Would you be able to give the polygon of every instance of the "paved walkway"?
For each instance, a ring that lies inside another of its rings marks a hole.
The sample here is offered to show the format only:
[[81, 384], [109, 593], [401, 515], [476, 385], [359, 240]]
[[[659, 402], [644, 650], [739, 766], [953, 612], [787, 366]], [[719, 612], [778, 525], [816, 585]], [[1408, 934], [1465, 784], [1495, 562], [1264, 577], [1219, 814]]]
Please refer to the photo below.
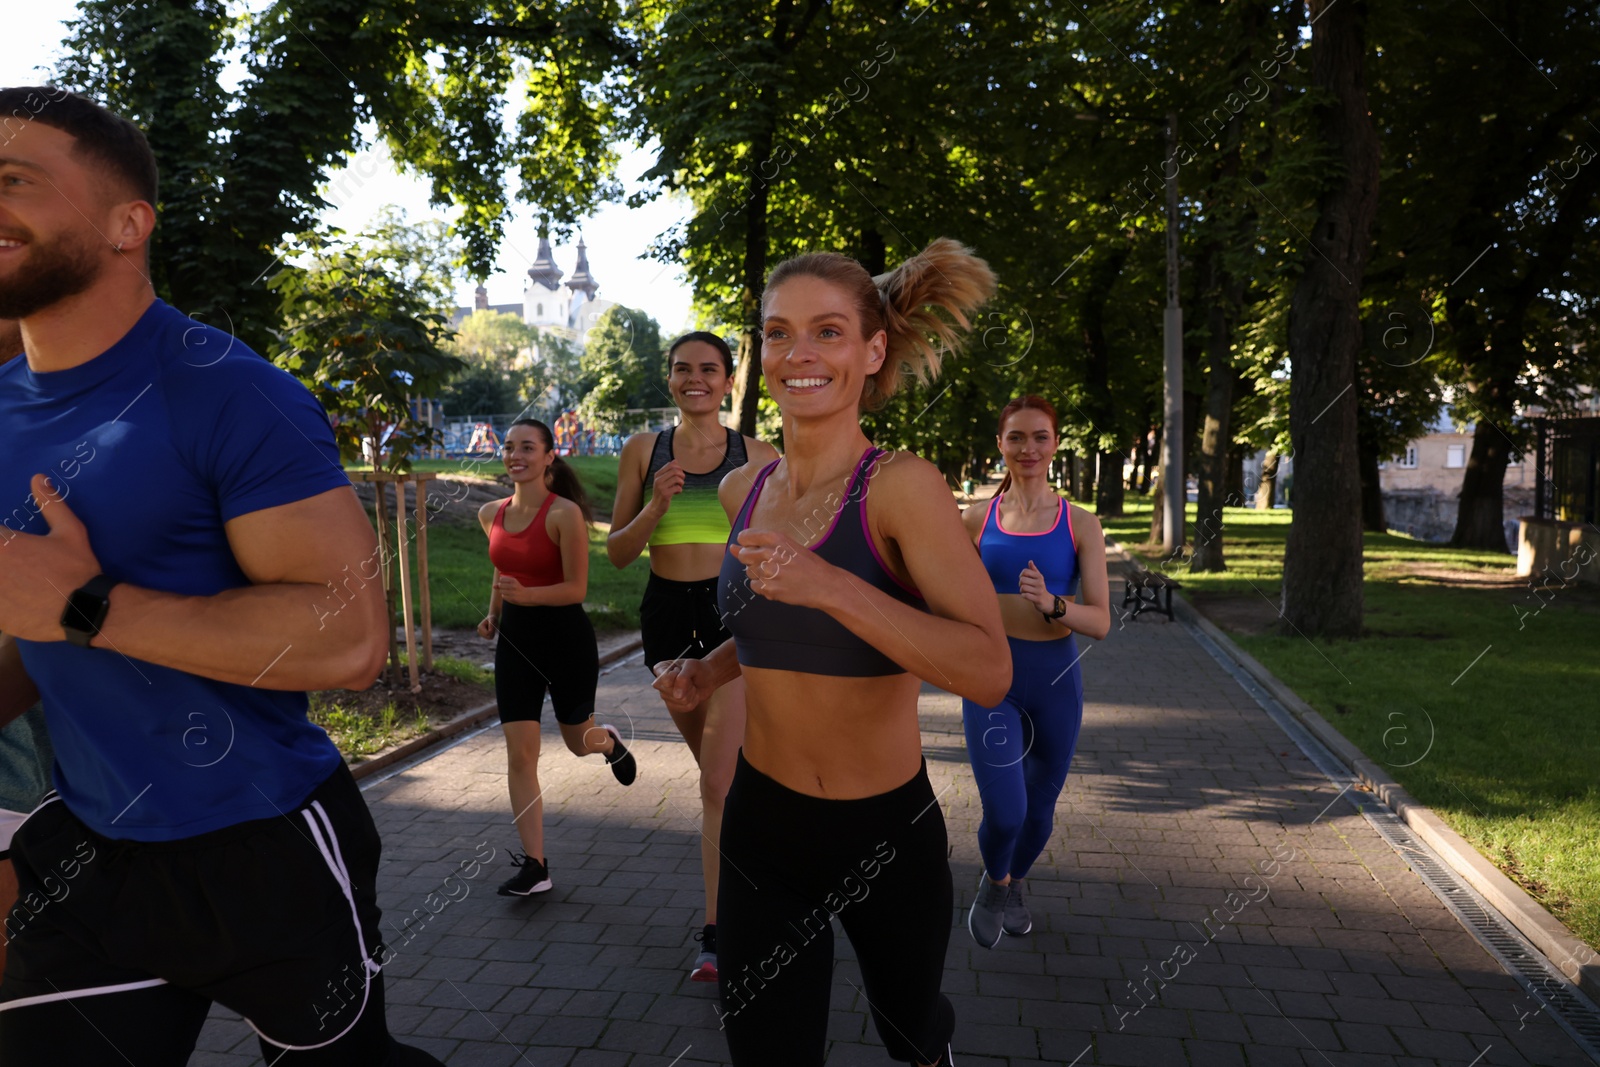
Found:
[[[1147, 617], [1088, 649], [1082, 660], [1089, 706], [1054, 839], [1030, 879], [1035, 933], [978, 950], [963, 927], [980, 868], [974, 833], [981, 813], [962, 741], [959, 700], [928, 689], [921, 702], [926, 758], [948, 820], [958, 903], [944, 986], [957, 1006], [956, 1063], [963, 1067], [1112, 1064], [1366, 1067], [1379, 1065], [1580, 1064], [1589, 1062], [1479, 946], [1353, 808], [1180, 626]], [[727, 1063], [711, 987], [686, 981], [700, 910], [697, 788], [692, 762], [635, 660], [603, 678], [600, 704], [631, 725], [641, 780], [624, 791], [600, 761], [570, 758], [546, 726], [547, 845], [557, 889], [535, 902], [494, 896], [511, 833], [500, 735], [493, 729], [368, 790], [386, 847], [379, 895], [392, 931], [415, 915], [417, 926], [392, 935], [387, 994], [392, 1029], [456, 1067], [661, 1067]], [[830, 1025], [829, 1067], [889, 1064], [853, 985], [860, 978], [842, 937]], [[247, 1028], [218, 1009], [203, 1035], [199, 1066], [260, 1063]], [[493, 848], [498, 857], [462, 890], [445, 878]]]

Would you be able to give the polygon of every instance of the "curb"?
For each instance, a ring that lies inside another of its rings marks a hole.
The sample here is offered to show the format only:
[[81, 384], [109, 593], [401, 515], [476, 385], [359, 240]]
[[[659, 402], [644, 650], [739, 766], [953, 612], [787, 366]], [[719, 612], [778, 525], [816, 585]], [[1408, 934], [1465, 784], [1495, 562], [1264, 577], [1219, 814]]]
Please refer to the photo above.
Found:
[[[359, 781], [407, 759], [426, 749], [496, 717], [498, 713], [498, 704], [491, 701], [432, 729], [394, 748], [385, 750], [350, 768], [353, 778]], [[627, 657], [642, 647], [642, 637], [636, 634], [633, 638], [602, 656], [599, 665], [605, 667]]]
[[[1239, 646], [1181, 595], [1173, 597], [1174, 612], [1186, 623], [1200, 630], [1270, 693], [1385, 804], [1437, 853], [1446, 863], [1510, 921], [1537, 948], [1590, 999], [1600, 1001], [1600, 956], [1427, 807], [1417, 800], [1297, 694]], [[1121, 544], [1111, 543], [1122, 555], [1133, 558]]]

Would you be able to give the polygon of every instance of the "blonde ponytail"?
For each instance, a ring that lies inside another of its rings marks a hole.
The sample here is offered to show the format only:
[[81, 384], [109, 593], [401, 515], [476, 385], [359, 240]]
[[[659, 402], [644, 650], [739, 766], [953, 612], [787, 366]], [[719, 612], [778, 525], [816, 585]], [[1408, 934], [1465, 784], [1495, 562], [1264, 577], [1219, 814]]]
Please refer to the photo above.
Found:
[[957, 349], [971, 325], [971, 314], [995, 294], [997, 281], [993, 270], [968, 247], [950, 238], [939, 238], [894, 270], [872, 279], [882, 296], [889, 352], [882, 368], [870, 380], [863, 402], [870, 408], [878, 407], [899, 389], [903, 375], [908, 372], [922, 385], [938, 376], [944, 355]]

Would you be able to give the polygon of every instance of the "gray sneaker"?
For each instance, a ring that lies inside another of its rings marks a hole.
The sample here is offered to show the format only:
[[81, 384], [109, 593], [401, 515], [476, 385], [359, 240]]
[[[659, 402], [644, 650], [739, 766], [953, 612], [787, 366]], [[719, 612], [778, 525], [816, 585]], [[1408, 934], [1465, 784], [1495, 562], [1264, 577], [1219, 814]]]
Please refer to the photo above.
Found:
[[985, 874], [982, 878], [976, 897], [969, 911], [968, 920], [969, 933], [982, 948], [993, 948], [1002, 937], [1004, 911], [1009, 892], [1008, 887], [993, 882]]
[[1003, 908], [1003, 929], [1005, 934], [1011, 936], [1020, 936], [1028, 934], [1032, 928], [1031, 915], [1024, 901], [1020, 879], [1013, 878], [1007, 887], [1008, 891]]

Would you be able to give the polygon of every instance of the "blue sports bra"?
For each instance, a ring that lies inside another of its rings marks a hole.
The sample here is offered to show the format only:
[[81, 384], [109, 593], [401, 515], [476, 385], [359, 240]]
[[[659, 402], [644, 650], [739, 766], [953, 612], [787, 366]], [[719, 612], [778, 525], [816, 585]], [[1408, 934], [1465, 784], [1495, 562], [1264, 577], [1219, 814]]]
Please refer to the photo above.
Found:
[[1070, 504], [1063, 499], [1058, 499], [1057, 519], [1047, 531], [1027, 533], [1010, 533], [1002, 528], [998, 509], [1003, 495], [998, 494], [990, 502], [978, 542], [980, 556], [997, 593], [1017, 595], [1019, 578], [1031, 559], [1043, 576], [1047, 590], [1071, 598], [1077, 594], [1080, 576], [1075, 536], [1071, 526]]
[[[744, 565], [730, 552], [724, 555], [718, 587], [718, 605], [724, 625], [735, 638], [738, 660], [744, 666], [809, 673], [828, 676], [865, 677], [905, 673], [904, 669], [822, 610], [768, 600], [751, 589]], [[865, 506], [870, 474], [885, 452], [869, 447], [854, 470], [843, 501], [838, 502], [827, 531], [810, 549], [825, 561], [843, 569], [899, 601], [925, 609], [920, 593], [897, 580], [884, 564], [871, 539]], [[729, 545], [737, 544], [737, 535], [746, 528], [765, 482], [781, 459], [762, 468], [733, 525]]]

